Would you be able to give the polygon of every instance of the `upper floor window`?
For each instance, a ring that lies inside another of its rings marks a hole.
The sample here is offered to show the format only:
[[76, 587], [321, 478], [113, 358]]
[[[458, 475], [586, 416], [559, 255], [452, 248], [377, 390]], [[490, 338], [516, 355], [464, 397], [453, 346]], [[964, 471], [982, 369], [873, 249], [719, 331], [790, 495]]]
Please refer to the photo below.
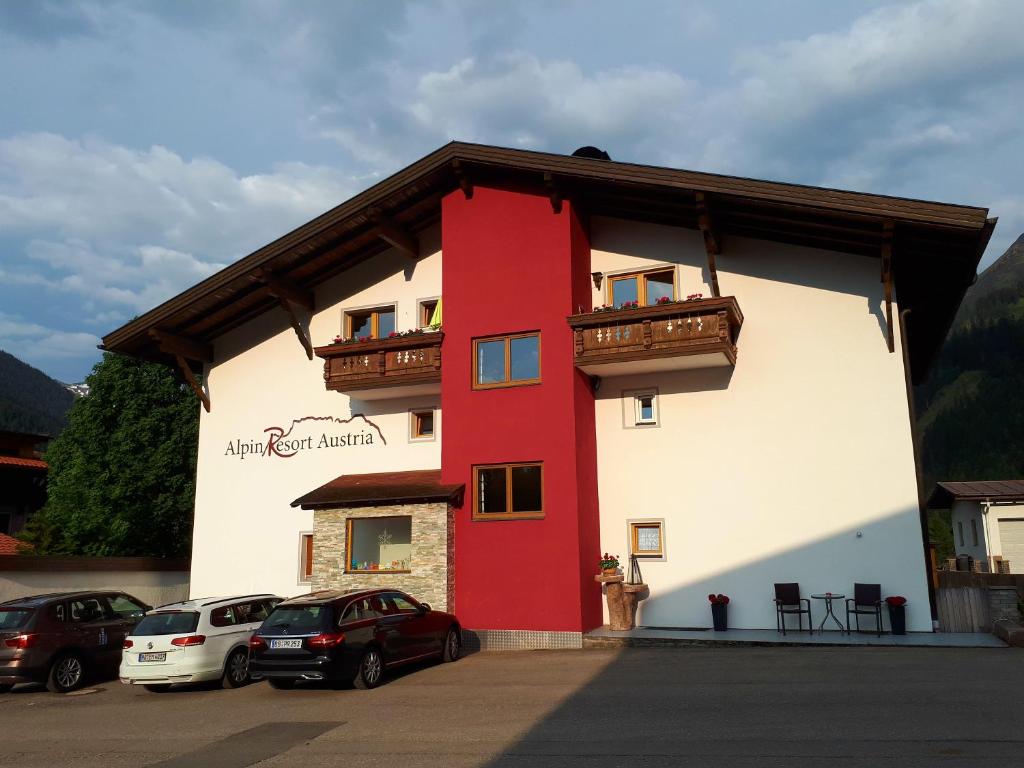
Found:
[[625, 428], [637, 427], [658, 426], [659, 422], [658, 405], [658, 394], [656, 389], [636, 390], [623, 392], [624, 417], [624, 424]]
[[478, 466], [474, 467], [473, 504], [473, 520], [543, 517], [543, 469], [541, 463], [517, 463], [513, 464]]
[[395, 317], [395, 306], [391, 305], [382, 307], [349, 311], [345, 316], [345, 335], [349, 338], [368, 338], [377, 339], [386, 338], [396, 330]]
[[540, 345], [540, 333], [527, 333], [473, 340], [473, 387], [478, 389], [521, 385], [537, 383], [541, 378]]
[[641, 306], [648, 306], [657, 304], [659, 300], [666, 297], [672, 301], [675, 297], [675, 272], [672, 268], [609, 276], [610, 305], [616, 307], [635, 302]]
[[440, 298], [422, 299], [418, 304], [418, 327], [423, 328], [435, 328], [440, 327], [441, 323], [440, 313], [438, 307], [440, 302]]

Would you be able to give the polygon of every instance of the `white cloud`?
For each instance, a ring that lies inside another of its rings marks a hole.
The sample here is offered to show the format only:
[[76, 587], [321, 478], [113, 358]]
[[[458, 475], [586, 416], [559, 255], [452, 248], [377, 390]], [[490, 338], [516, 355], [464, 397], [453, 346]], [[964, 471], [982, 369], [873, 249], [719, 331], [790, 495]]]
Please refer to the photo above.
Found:
[[17, 316], [0, 312], [0, 348], [27, 362], [34, 363], [70, 358], [90, 358], [96, 356], [96, 347], [100, 340], [97, 336], [83, 332], [65, 331], [51, 328], [25, 320]]

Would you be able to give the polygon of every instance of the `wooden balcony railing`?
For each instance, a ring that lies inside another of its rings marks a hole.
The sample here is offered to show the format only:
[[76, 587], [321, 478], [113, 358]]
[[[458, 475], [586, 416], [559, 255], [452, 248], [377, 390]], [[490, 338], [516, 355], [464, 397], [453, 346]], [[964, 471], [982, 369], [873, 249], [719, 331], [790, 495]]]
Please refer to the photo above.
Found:
[[324, 359], [324, 378], [327, 389], [342, 392], [360, 391], [391, 387], [440, 383], [442, 332], [429, 332], [403, 337], [336, 344], [315, 348], [315, 354]]
[[574, 353], [576, 366], [589, 373], [611, 375], [721, 365], [736, 365], [736, 342], [743, 318], [735, 297], [719, 297], [628, 309], [599, 312], [570, 316], [568, 321], [574, 332]]

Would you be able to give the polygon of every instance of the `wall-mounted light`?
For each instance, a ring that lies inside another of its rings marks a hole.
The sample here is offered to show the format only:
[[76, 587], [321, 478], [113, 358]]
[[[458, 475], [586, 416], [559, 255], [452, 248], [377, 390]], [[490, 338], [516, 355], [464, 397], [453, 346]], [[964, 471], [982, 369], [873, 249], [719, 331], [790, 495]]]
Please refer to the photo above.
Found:
[[603, 272], [592, 272], [591, 275], [596, 289], [600, 289], [603, 278]]

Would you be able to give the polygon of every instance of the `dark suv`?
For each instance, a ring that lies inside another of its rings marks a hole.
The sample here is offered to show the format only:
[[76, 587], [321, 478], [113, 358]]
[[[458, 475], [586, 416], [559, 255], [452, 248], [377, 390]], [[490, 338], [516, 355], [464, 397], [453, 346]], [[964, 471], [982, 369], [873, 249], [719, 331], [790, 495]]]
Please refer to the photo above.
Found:
[[461, 629], [455, 615], [434, 610], [405, 593], [395, 590], [378, 589], [346, 592], [330, 590], [312, 593], [280, 602], [250, 640], [250, 675], [253, 680], [267, 679], [274, 688], [291, 688], [299, 679], [351, 684], [358, 688], [373, 688], [379, 684], [386, 668], [430, 657], [439, 657], [446, 661], [457, 660], [461, 647]]
[[123, 640], [150, 607], [136, 598], [120, 592], [91, 591], [47, 594], [21, 598], [0, 604], [0, 694], [18, 683], [45, 683], [52, 692], [67, 692], [79, 687], [91, 674], [115, 673], [120, 660]]

